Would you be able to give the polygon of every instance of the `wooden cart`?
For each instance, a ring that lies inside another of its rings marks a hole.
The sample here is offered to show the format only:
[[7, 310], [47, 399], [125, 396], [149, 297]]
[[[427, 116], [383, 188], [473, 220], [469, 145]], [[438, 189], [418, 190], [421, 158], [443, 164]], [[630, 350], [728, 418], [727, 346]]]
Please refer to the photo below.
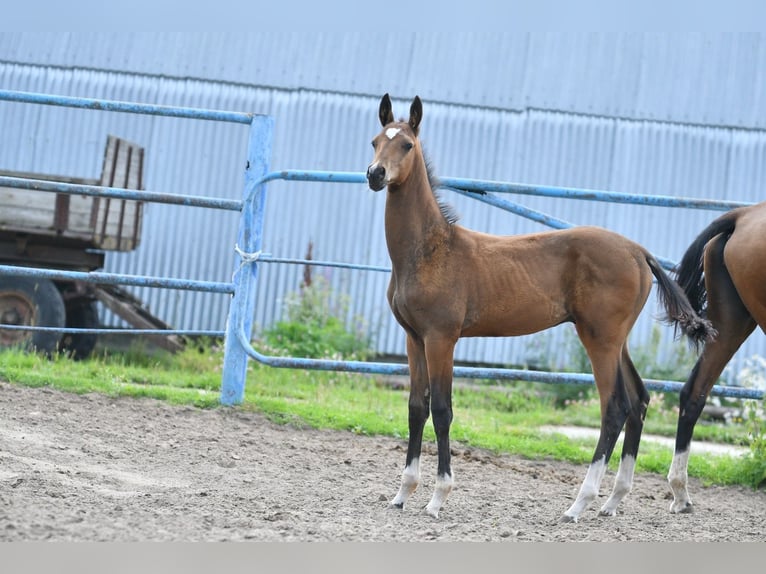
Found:
[[[0, 264], [79, 271], [95, 271], [103, 268], [107, 251], [133, 251], [140, 243], [143, 204], [139, 201], [0, 187]], [[133, 327], [145, 329], [170, 329], [168, 325], [151, 314], [139, 300], [118, 286], [94, 284], [76, 281], [53, 281], [46, 279], [0, 275], [0, 324], [82, 328], [91, 329], [99, 327], [98, 300]], [[34, 173], [0, 171], [0, 175], [69, 183], [136, 189], [143, 189], [144, 148], [114, 136], [108, 136], [104, 154], [102, 172], [99, 179], [74, 178]], [[49, 353], [60, 350], [83, 359], [92, 352], [97, 340], [96, 333], [62, 333], [0, 329], [0, 347], [23, 346]], [[150, 335], [152, 342], [170, 351], [180, 350], [184, 345], [179, 337]]]

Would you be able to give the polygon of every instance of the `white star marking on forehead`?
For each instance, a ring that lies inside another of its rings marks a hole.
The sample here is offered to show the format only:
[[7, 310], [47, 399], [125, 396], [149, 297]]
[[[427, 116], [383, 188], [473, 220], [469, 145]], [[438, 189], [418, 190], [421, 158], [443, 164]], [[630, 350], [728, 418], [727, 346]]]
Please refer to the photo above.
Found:
[[385, 134], [390, 140], [394, 138], [401, 130], [401, 128], [390, 128], [386, 130]]

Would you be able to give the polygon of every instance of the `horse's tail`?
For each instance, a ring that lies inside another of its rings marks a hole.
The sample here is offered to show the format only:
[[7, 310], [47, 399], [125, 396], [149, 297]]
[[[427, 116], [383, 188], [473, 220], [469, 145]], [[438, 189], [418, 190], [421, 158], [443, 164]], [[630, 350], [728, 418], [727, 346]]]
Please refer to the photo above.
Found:
[[657, 281], [659, 299], [666, 312], [665, 321], [675, 325], [676, 331], [681, 330], [688, 338], [696, 350], [701, 343], [712, 340], [717, 334], [710, 321], [700, 317], [693, 307], [681, 286], [668, 276], [654, 257], [647, 252], [646, 261]]
[[684, 291], [693, 308], [698, 314], [703, 315], [706, 307], [707, 297], [703, 274], [704, 250], [707, 243], [714, 237], [723, 233], [728, 237], [734, 231], [739, 214], [739, 210], [733, 210], [717, 218], [704, 229], [690, 245], [674, 271], [678, 283]]

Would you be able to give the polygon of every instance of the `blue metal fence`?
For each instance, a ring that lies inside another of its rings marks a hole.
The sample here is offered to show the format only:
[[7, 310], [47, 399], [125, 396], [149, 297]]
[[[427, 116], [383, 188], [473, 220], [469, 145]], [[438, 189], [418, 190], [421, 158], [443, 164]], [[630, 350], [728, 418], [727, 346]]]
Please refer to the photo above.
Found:
[[[440, 178], [442, 186], [556, 228], [571, 227], [573, 224], [549, 217], [541, 213], [497, 197], [491, 193], [519, 193], [531, 195], [547, 195], [566, 198], [676, 207], [691, 207], [723, 211], [751, 203], [715, 201], [657, 196], [650, 197], [638, 195], [569, 188], [526, 185], [454, 178]], [[407, 364], [271, 356], [258, 352], [250, 343], [249, 330], [242, 325], [236, 332], [239, 344], [251, 358], [270, 367], [396, 375], [407, 375], [409, 371]], [[452, 370], [455, 377], [477, 379], [524, 380], [534, 382], [568, 384], [594, 384], [592, 374], [574, 373], [559, 373], [502, 368], [456, 367]], [[270, 173], [263, 178], [262, 183], [278, 179], [297, 181], [351, 183], [366, 183], [365, 173], [290, 170]], [[369, 271], [391, 271], [387, 268], [357, 264], [298, 259], [277, 258], [265, 255], [257, 250], [248, 254], [242, 253], [242, 264], [256, 268], [259, 262], [336, 266]], [[762, 390], [717, 385], [711, 391], [712, 395], [756, 399], [764, 398]], [[681, 382], [645, 379], [646, 388], [666, 392], [679, 392], [683, 386]], [[241, 398], [244, 388], [232, 390], [230, 396]], [[672, 261], [662, 259], [661, 263], [668, 268], [675, 266]]]
[[[108, 111], [244, 124], [250, 128], [245, 175], [245, 184], [242, 200], [225, 200], [207, 197], [182, 195], [108, 187], [70, 184], [12, 177], [0, 177], [0, 185], [24, 189], [67, 194], [95, 195], [151, 202], [237, 211], [241, 212], [238, 242], [249, 249], [259, 244], [261, 226], [257, 213], [262, 213], [264, 186], [257, 183], [267, 173], [273, 136], [273, 118], [263, 115], [191, 108], [163, 106], [96, 99], [80, 98], [35, 93], [0, 90], [0, 101], [6, 101]], [[202, 330], [184, 330], [162, 331], [167, 334], [225, 336], [227, 342], [223, 373], [222, 402], [229, 404], [238, 401], [226, 389], [244, 387], [247, 355], [238, 345], [229, 346], [229, 341], [236, 341], [235, 325], [249, 327], [248, 316], [252, 318], [254, 302], [253, 293], [240, 287], [247, 276], [255, 273], [254, 267], [242, 266], [237, 270], [231, 283], [222, 283], [161, 277], [151, 277], [95, 272], [81, 272], [0, 265], [0, 274], [102, 283], [228, 293], [233, 296], [226, 331]], [[1, 325], [5, 329], [46, 330], [105, 333], [113, 329], [55, 329], [40, 327]], [[146, 333], [151, 331], [139, 329], [121, 329], [120, 333]]]
[[[180, 330], [162, 331], [167, 334], [225, 336], [225, 348], [220, 401], [228, 405], [241, 403], [244, 396], [247, 362], [249, 358], [271, 367], [402, 375], [409, 373], [406, 364], [265, 356], [250, 345], [258, 267], [260, 263], [296, 264], [340, 267], [364, 271], [387, 272], [389, 268], [353, 263], [282, 258], [262, 252], [266, 183], [277, 180], [364, 184], [365, 174], [354, 172], [330, 172], [294, 170], [269, 172], [268, 168], [273, 134], [273, 119], [264, 115], [151, 105], [0, 90], [0, 100], [101, 110], [240, 123], [250, 126], [243, 200], [229, 200], [107, 187], [78, 185], [0, 176], [0, 185], [60, 193], [94, 195], [198, 207], [240, 211], [240, 221], [236, 251], [240, 260], [231, 282], [214, 282], [93, 272], [89, 273], [0, 265], [0, 274], [33, 276], [42, 278], [229, 293], [232, 297], [225, 331]], [[565, 228], [574, 225], [496, 196], [505, 193], [673, 207], [688, 207], [724, 211], [748, 203], [615, 193], [605, 191], [452, 178], [441, 178], [441, 184], [445, 188], [556, 228]], [[593, 375], [495, 368], [454, 367], [454, 376], [481, 379], [525, 380], [544, 383], [593, 384]], [[715, 386], [711, 394], [739, 398], [763, 399], [763, 391], [738, 387]], [[645, 380], [648, 389], [677, 393], [683, 385], [676, 381]], [[104, 333], [112, 329], [55, 329], [34, 327], [38, 330]], [[147, 334], [155, 331], [141, 329], [120, 329], [121, 333]], [[663, 266], [670, 269], [674, 262], [658, 257]], [[0, 325], [4, 329], [31, 328]]]

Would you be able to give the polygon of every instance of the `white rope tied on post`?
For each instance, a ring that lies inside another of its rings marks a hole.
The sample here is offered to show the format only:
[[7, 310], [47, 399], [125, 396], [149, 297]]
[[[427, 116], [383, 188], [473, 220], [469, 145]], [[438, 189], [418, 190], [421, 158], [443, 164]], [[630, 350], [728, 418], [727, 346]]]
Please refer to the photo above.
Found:
[[248, 264], [256, 261], [260, 258], [262, 254], [261, 250], [254, 252], [250, 253], [243, 251], [236, 243], [235, 245], [234, 251], [239, 255], [242, 260], [240, 265]]
[[246, 252], [241, 249], [238, 244], [235, 244], [234, 250], [241, 259], [240, 265], [235, 271], [232, 276], [233, 281], [237, 273], [241, 271], [244, 266], [249, 265], [258, 261], [261, 256], [263, 252], [261, 250], [254, 252]]

